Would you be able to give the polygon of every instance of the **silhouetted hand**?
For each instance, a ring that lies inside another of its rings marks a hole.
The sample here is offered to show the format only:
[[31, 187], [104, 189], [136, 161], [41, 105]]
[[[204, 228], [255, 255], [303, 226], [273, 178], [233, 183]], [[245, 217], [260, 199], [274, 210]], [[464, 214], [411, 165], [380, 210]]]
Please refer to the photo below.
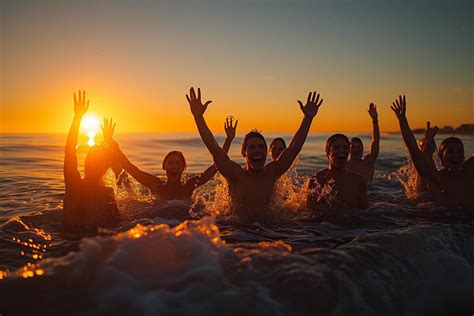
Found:
[[432, 129], [430, 126], [430, 122], [428, 121], [426, 124], [425, 135], [425, 139], [428, 140], [433, 140], [435, 136], [439, 130], [440, 129], [436, 126], [435, 125]]
[[74, 109], [75, 115], [79, 116], [83, 116], [87, 111], [89, 106], [89, 101], [88, 99], [86, 103], [85, 91], [82, 91], [82, 94], [80, 90], [78, 92], [78, 98], [76, 97], [76, 93], [74, 93]]
[[406, 117], [406, 101], [405, 96], [399, 96], [399, 99], [396, 99], [392, 106], [391, 107], [391, 108], [394, 112], [399, 120], [407, 118]]
[[308, 96], [306, 106], [305, 104], [304, 106], [302, 102], [298, 100], [297, 102], [299, 103], [301, 109], [305, 116], [312, 118], [316, 115], [323, 101], [323, 99], [319, 100], [320, 95], [315, 92], [310, 92]]
[[199, 87], [198, 89], [198, 93], [197, 98], [193, 87], [191, 87], [190, 92], [190, 96], [186, 95], [186, 97], [190, 105], [190, 108], [192, 113], [194, 117], [198, 117], [203, 115], [208, 105], [213, 101], [208, 101], [203, 104], [201, 100], [201, 92]]
[[235, 125], [233, 127], [233, 116], [228, 116], [224, 124], [224, 128], [228, 139], [234, 139], [236, 134], [236, 129], [238, 122], [238, 120], [235, 121]]
[[112, 118], [108, 119], [104, 118], [103, 125], [101, 125], [102, 130], [104, 138], [106, 142], [106, 143], [110, 145], [113, 141], [113, 135], [116, 124], [115, 122], [114, 124]]
[[377, 121], [378, 119], [378, 115], [377, 111], [376, 106], [374, 103], [370, 103], [368, 110], [368, 112], [371, 117], [373, 121]]

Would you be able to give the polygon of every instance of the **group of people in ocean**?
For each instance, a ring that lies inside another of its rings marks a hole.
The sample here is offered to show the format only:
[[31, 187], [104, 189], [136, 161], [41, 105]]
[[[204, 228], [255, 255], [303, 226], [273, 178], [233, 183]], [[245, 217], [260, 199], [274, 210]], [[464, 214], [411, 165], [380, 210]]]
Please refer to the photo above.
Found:
[[[104, 176], [109, 168], [122, 169], [150, 191], [158, 201], [190, 200], [195, 189], [209, 181], [218, 171], [226, 181], [230, 200], [229, 212], [244, 221], [258, 221], [267, 219], [278, 181], [293, 165], [304, 144], [312, 123], [324, 101], [317, 92], [310, 92], [305, 102], [298, 101], [303, 116], [299, 127], [289, 145], [281, 138], [274, 139], [268, 148], [264, 136], [255, 129], [247, 133], [242, 142], [241, 153], [245, 161], [245, 167], [231, 160], [227, 154], [235, 136], [238, 122], [229, 116], [224, 123], [226, 138], [223, 145], [219, 146], [204, 117], [205, 112], [211, 101], [203, 101], [200, 89], [191, 88], [186, 97], [201, 138], [213, 158], [213, 164], [202, 173], [183, 181], [183, 173], [186, 167], [185, 155], [178, 151], [171, 151], [164, 158], [162, 166], [166, 173], [167, 181], [141, 170], [129, 160], [113, 137], [115, 125], [111, 119], [105, 119], [102, 127], [105, 143], [91, 147], [86, 155], [83, 178], [78, 171], [76, 148], [81, 120], [90, 105], [83, 90], [74, 95], [74, 118], [66, 141], [64, 167], [65, 192], [63, 212], [63, 223], [66, 230], [96, 229], [117, 222], [120, 217], [113, 188], [106, 186], [103, 181]], [[373, 126], [373, 138], [369, 153], [363, 158], [363, 141], [356, 137], [350, 139], [342, 134], [334, 134], [327, 139], [325, 148], [328, 160], [328, 167], [310, 177], [307, 186], [306, 207], [311, 210], [339, 211], [344, 210], [351, 211], [368, 208], [367, 186], [374, 176], [375, 165], [379, 151], [380, 136], [376, 106], [371, 102], [368, 110]], [[443, 168], [438, 170], [433, 160], [437, 127], [432, 128], [428, 122], [423, 141], [418, 144], [409, 126], [406, 114], [406, 96], [399, 96], [391, 107], [399, 121], [402, 136], [419, 177], [418, 190], [427, 192], [433, 201], [451, 208], [468, 209], [474, 205], [474, 157], [465, 160], [463, 141], [456, 137], [448, 137], [439, 144], [438, 154]], [[330, 183], [334, 195], [329, 206], [326, 199], [320, 198]], [[268, 152], [273, 160], [266, 164]]]

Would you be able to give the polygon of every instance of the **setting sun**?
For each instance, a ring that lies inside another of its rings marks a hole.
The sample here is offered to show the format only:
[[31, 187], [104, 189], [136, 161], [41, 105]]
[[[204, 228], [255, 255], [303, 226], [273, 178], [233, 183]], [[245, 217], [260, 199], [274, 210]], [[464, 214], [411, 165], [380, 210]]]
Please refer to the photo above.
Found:
[[81, 126], [82, 130], [86, 132], [89, 139], [87, 143], [91, 147], [95, 145], [95, 141], [94, 139], [96, 134], [99, 129], [100, 125], [99, 121], [96, 115], [92, 114], [86, 114], [83, 118], [81, 124]]

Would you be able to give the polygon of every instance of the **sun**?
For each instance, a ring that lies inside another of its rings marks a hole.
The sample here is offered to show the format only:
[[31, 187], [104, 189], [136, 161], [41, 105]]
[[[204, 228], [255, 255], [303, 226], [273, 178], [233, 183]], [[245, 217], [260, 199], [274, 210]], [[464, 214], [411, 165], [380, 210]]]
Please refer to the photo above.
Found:
[[89, 139], [87, 144], [91, 147], [95, 145], [95, 141], [94, 139], [96, 134], [99, 130], [100, 125], [99, 120], [96, 115], [92, 114], [88, 114], [83, 117], [81, 124], [81, 128], [86, 133]]

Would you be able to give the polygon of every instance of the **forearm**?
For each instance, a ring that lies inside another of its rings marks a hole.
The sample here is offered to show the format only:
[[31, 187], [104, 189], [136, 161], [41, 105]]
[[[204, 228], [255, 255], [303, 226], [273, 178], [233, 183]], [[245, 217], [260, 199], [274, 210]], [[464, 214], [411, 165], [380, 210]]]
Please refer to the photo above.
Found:
[[75, 154], [76, 147], [78, 140], [78, 136], [80, 124], [81, 124], [82, 116], [75, 115], [69, 131], [66, 143], [66, 154], [70, 151], [74, 151]]
[[434, 174], [431, 171], [422, 153], [418, 147], [415, 137], [409, 126], [407, 119], [404, 117], [399, 119], [400, 127], [403, 139], [409, 151], [412, 160], [418, 172], [424, 177], [434, 178]]
[[406, 117], [404, 117], [399, 119], [399, 124], [402, 136], [405, 143], [411, 155], [417, 151], [419, 151], [416, 140], [410, 128], [407, 120]]
[[288, 148], [292, 148], [292, 150], [296, 152], [296, 154], [300, 152], [308, 134], [312, 123], [312, 118], [306, 116], [305, 115], [298, 130], [294, 136], [288, 147]]
[[196, 116], [198, 117], [194, 117], [201, 138], [209, 151], [214, 158], [215, 158], [216, 155], [220, 155], [218, 154], [223, 151], [219, 146], [216, 141], [214, 136], [208, 127], [206, 122], [205, 121], [203, 116]]
[[377, 120], [373, 120], [373, 135], [372, 139], [371, 150], [370, 154], [375, 157], [377, 156], [379, 152], [380, 142], [380, 133], [379, 129], [378, 120], [376, 119]]
[[226, 138], [222, 147], [222, 148], [226, 154], [229, 150], [232, 142], [233, 140], [233, 138], [226, 137]]

